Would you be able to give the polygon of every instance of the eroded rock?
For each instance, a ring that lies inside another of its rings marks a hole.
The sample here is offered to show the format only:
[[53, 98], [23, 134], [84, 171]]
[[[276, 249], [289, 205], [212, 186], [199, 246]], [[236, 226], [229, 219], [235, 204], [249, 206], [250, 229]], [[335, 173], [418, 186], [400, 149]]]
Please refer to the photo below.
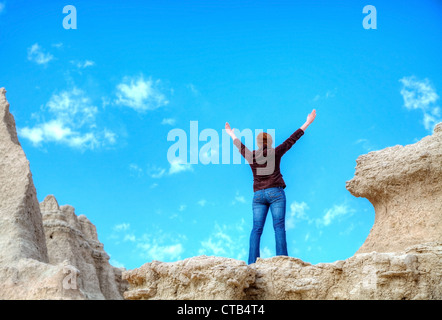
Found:
[[357, 254], [350, 258], [332, 263], [323, 263], [312, 265], [294, 257], [279, 256], [266, 259], [258, 259], [255, 264], [247, 265], [242, 261], [224, 258], [200, 256], [172, 263], [153, 262], [136, 269], [124, 272], [123, 277], [129, 281], [130, 287], [124, 295], [126, 299], [140, 300], [147, 299], [168, 299], [187, 300], [191, 299], [214, 300], [335, 300], [375, 300], [386, 299], [390, 300], [427, 299], [437, 300], [442, 298], [442, 243], [427, 243], [407, 248], [403, 252], [391, 253], [380, 253], [376, 252]]
[[109, 259], [97, 237], [95, 226], [84, 216], [76, 217], [73, 207], [67, 206], [59, 207], [54, 197], [47, 197], [40, 207], [32, 178], [29, 163], [17, 137], [14, 118], [9, 111], [9, 105], [5, 96], [6, 92], [5, 88], [0, 88], [0, 299], [122, 299], [122, 293], [125, 289], [125, 282], [121, 280], [122, 270], [113, 267], [108, 263]]
[[249, 287], [254, 281], [255, 277], [255, 271], [246, 265], [244, 261], [219, 257], [199, 256], [172, 263], [167, 263], [156, 261], [145, 264], [139, 268], [129, 271], [123, 272], [123, 279], [127, 279], [131, 286], [124, 294], [125, 299], [135, 300], [156, 299], [199, 300], [233, 300], [244, 299], [246, 296], [245, 289]]
[[354, 196], [367, 198], [375, 208], [375, 222], [365, 242], [357, 252], [359, 253], [375, 251], [380, 252], [395, 252], [403, 250], [407, 247], [425, 242], [442, 241], [442, 122], [435, 127], [433, 135], [428, 136], [414, 144], [403, 146], [396, 146], [362, 155], [356, 160], [357, 164], [354, 178], [347, 182], [347, 188]]
[[96, 228], [85, 215], [76, 216], [74, 207], [69, 205], [59, 206], [57, 201], [53, 195], [49, 195], [40, 204], [43, 220], [43, 224], [46, 236], [49, 260], [50, 264], [57, 264], [67, 262], [79, 270], [79, 274], [77, 280], [82, 289], [87, 295], [89, 299], [121, 299], [125, 289], [124, 282], [114, 280], [121, 276], [121, 270], [115, 268], [109, 264], [109, 256], [104, 250], [104, 246], [98, 239]]
[[5, 97], [6, 91], [4, 88], [0, 88], [0, 232], [0, 265], [8, 264], [24, 258], [28, 258], [43, 262], [48, 262], [48, 258], [40, 211], [29, 163], [18, 140], [16, 131], [14, 118], [9, 111], [9, 104]]

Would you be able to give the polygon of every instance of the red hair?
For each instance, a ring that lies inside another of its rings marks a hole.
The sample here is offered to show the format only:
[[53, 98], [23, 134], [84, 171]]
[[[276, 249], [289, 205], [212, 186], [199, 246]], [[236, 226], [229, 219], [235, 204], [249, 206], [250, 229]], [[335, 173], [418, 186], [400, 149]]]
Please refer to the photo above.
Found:
[[257, 139], [257, 143], [259, 148], [262, 148], [263, 146], [270, 147], [272, 146], [272, 141], [273, 143], [272, 137], [270, 134], [263, 132], [262, 132], [258, 134]]

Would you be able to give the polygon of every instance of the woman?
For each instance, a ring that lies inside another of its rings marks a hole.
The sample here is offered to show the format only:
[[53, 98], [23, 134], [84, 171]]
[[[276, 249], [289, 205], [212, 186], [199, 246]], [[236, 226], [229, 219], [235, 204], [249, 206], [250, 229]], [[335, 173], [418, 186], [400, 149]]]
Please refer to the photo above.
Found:
[[288, 255], [287, 248], [285, 226], [286, 200], [284, 189], [286, 186], [280, 171], [280, 164], [281, 158], [296, 142], [304, 133], [307, 128], [314, 120], [316, 116], [316, 110], [313, 110], [307, 117], [307, 121], [286, 140], [276, 148], [272, 148], [272, 138], [270, 134], [266, 133], [260, 133], [257, 138], [258, 149], [251, 152], [236, 136], [228, 123], [225, 124], [226, 131], [232, 139], [234, 144], [239, 150], [241, 154], [248, 162], [252, 170], [254, 180], [253, 187], [254, 191], [253, 206], [253, 227], [250, 238], [250, 246], [248, 264], [254, 263], [260, 255], [260, 240], [268, 211], [270, 207], [273, 220], [273, 226], [275, 231], [276, 255]]

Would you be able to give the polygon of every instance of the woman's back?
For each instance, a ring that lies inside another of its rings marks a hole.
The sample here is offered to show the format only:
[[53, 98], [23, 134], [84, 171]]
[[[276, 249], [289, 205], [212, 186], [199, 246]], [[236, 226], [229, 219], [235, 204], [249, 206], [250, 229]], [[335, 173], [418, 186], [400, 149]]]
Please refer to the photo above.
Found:
[[268, 147], [267, 144], [263, 144], [260, 148], [251, 152], [238, 138], [234, 139], [233, 143], [239, 150], [242, 155], [248, 162], [252, 170], [253, 176], [253, 187], [254, 191], [260, 190], [273, 187], [280, 187], [285, 188], [286, 186], [280, 171], [280, 162], [283, 155], [301, 138], [304, 133], [303, 129], [297, 129], [292, 135], [276, 148]]

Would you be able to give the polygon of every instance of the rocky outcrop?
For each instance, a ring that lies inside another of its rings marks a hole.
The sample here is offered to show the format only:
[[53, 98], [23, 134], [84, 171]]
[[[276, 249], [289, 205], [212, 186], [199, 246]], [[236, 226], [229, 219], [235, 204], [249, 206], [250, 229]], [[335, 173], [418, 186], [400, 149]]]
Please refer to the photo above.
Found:
[[[442, 299], [442, 123], [435, 127], [434, 134], [412, 145], [393, 147], [358, 157], [355, 177], [347, 183], [347, 189], [356, 197], [366, 197], [375, 207], [375, 223], [365, 242], [354, 256], [342, 261], [312, 265], [296, 258], [279, 256], [267, 259], [258, 259], [256, 263], [249, 265], [230, 259], [207, 257], [196, 257], [173, 263], [162, 263], [155, 261], [144, 265], [140, 268], [124, 272], [123, 277], [129, 281], [129, 290], [125, 294], [126, 299], [210, 299], [214, 298], [227, 299], [387, 299]], [[222, 287], [222, 292], [213, 290]], [[216, 270], [224, 271], [221, 275]]]
[[9, 105], [5, 96], [6, 90], [0, 87], [0, 205], [0, 266], [24, 258], [28, 258], [43, 262], [48, 262], [47, 252], [40, 211], [29, 163], [24, 153], [18, 140], [15, 125], [15, 121], [9, 110]]
[[435, 127], [433, 135], [425, 137], [415, 144], [404, 146], [396, 146], [373, 152], [358, 157], [355, 175], [353, 179], [347, 182], [347, 188], [354, 196], [367, 198], [375, 208], [375, 222], [365, 242], [358, 251], [358, 253], [375, 251], [382, 252], [395, 252], [403, 250], [407, 247], [425, 242], [442, 241], [442, 122]]
[[349, 299], [354, 300], [382, 299], [395, 300], [424, 299], [442, 299], [442, 266], [440, 262], [442, 258], [442, 243], [428, 243], [410, 247], [401, 252], [380, 253], [376, 252], [357, 254], [350, 258], [332, 263], [323, 263], [312, 265], [295, 258], [285, 257], [275, 257], [267, 259], [259, 259], [254, 266], [257, 275], [254, 285], [246, 290], [248, 299], [329, 300], [334, 299], [345, 300]]
[[5, 98], [5, 88], [0, 88], [0, 299], [122, 299], [122, 293], [125, 289], [125, 283], [121, 278], [121, 270], [111, 267], [108, 261], [109, 257], [103, 250], [103, 245], [98, 241], [95, 226], [84, 216], [76, 216], [72, 207], [68, 206], [59, 207], [54, 197], [50, 196], [43, 201], [40, 208], [28, 161], [17, 138], [14, 118], [9, 111], [9, 104]]
[[137, 300], [148, 299], [209, 299], [232, 300], [244, 299], [251, 300], [287, 300], [364, 299], [442, 299], [442, 293], [442, 243], [429, 243], [410, 247], [403, 252], [391, 253], [373, 253], [358, 254], [346, 260], [312, 265], [296, 258], [281, 256], [265, 259], [258, 258], [255, 264], [247, 265], [241, 261], [225, 258], [200, 256], [172, 263], [164, 263], [156, 261], [148, 263], [137, 269], [124, 272], [122, 276], [130, 282], [130, 288], [125, 294], [125, 298]]
[[156, 261], [145, 264], [139, 268], [123, 273], [123, 278], [127, 280], [132, 285], [131, 289], [124, 293], [125, 299], [135, 300], [152, 299], [157, 299], [200, 300], [204, 299], [219, 300], [242, 299], [246, 298], [245, 289], [255, 281], [255, 270], [247, 266], [245, 262], [227, 258], [215, 257], [199, 256], [172, 263], [167, 263]]
[[122, 295], [126, 288], [124, 282], [115, 280], [121, 278], [122, 270], [112, 267], [109, 263], [109, 256], [104, 250], [103, 245], [98, 239], [96, 228], [84, 215], [76, 216], [74, 207], [69, 205], [59, 206], [57, 201], [53, 195], [48, 195], [40, 205], [41, 211], [43, 218], [43, 222], [49, 259], [49, 263], [54, 264], [58, 264], [67, 261], [78, 270], [77, 280], [79, 285], [86, 294], [87, 291], [88, 299], [121, 299]]

